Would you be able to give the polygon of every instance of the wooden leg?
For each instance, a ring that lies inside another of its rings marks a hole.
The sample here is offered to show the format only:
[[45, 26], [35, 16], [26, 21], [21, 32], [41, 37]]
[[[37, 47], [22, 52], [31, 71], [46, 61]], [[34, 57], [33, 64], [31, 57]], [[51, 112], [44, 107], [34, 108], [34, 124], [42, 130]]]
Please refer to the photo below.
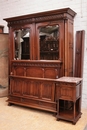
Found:
[[53, 117], [54, 115], [56, 118], [57, 113], [53, 113]]
[[8, 103], [8, 106], [12, 106], [13, 104], [12, 103]]
[[77, 123], [73, 121], [73, 125], [75, 125]]
[[61, 119], [58, 118], [55, 120], [59, 121]]

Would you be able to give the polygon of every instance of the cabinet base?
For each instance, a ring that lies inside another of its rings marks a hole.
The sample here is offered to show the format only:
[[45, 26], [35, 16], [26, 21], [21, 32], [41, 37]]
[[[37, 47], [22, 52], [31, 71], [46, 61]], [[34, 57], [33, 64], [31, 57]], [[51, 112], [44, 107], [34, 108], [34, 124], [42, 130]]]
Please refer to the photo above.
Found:
[[8, 106], [10, 106], [14, 104], [14, 105], [25, 106], [26, 107], [38, 109], [46, 111], [52, 112], [56, 114], [57, 113], [56, 109], [49, 107], [45, 106], [41, 106], [41, 104], [37, 105], [33, 104], [34, 103], [30, 104], [26, 103], [12, 100], [8, 99], [7, 102], [8, 102]]

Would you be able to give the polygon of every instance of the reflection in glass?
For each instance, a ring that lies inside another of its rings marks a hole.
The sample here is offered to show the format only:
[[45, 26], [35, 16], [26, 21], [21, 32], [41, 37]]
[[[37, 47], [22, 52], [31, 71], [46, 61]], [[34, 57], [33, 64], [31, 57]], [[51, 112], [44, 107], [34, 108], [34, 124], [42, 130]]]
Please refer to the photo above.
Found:
[[58, 25], [55, 25], [51, 26], [47, 26], [39, 28], [39, 36], [40, 42], [39, 40], [40, 44], [40, 59], [43, 60], [58, 60], [59, 58], [59, 50], [58, 52], [59, 48], [59, 26]]
[[15, 45], [15, 59], [14, 57], [15, 60], [26, 59], [30, 59], [30, 51], [29, 53], [30, 49], [30, 45], [29, 42], [30, 44], [29, 39], [29, 29], [18, 29], [20, 30], [16, 30], [14, 33]]

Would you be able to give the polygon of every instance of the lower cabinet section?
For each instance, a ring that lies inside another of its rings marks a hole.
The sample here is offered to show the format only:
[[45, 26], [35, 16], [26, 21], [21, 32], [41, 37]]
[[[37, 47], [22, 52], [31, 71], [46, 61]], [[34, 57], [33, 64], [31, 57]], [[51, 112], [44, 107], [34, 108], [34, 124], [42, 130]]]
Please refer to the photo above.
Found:
[[16, 76], [10, 76], [10, 86], [8, 102], [9, 105], [14, 104], [15, 104], [28, 107], [39, 109], [56, 113], [57, 115], [57, 120], [61, 119], [73, 122], [74, 125], [80, 117], [82, 113], [81, 112], [81, 103], [82, 85], [82, 80], [81, 78], [67, 77], [62, 77], [58, 79], [39, 78]]
[[44, 60], [12, 60], [11, 63], [12, 69], [11, 67], [11, 72], [9, 78], [10, 76], [9, 82], [10, 80], [9, 87], [8, 93], [9, 91], [8, 103], [9, 105], [14, 104], [16, 104], [33, 108], [41, 109], [44, 110], [54, 112], [56, 113], [57, 111], [56, 105], [57, 107], [56, 100], [56, 83], [55, 83], [60, 76], [62, 69], [62, 61], [58, 60], [59, 61], [55, 60], [54, 61], [52, 60], [48, 61]]
[[16, 96], [20, 97], [20, 96], [22, 97], [34, 99], [34, 98], [37, 99], [42, 99], [46, 101], [54, 102], [55, 98], [55, 82], [51, 81], [46, 81], [42, 79], [42, 80], [38, 78], [34, 79], [35, 78], [30, 78], [26, 79], [26, 78], [24, 79], [23, 77], [23, 79], [16, 76], [16, 77], [11, 78], [10, 81], [10, 94]]
[[14, 76], [10, 78], [10, 92], [8, 100], [10, 106], [10, 104], [16, 104], [29, 107], [36, 108], [44, 110], [53, 112], [57, 112], [56, 105], [57, 107], [56, 103], [55, 94], [55, 86], [56, 88], [55, 82], [47, 80], [40, 78], [26, 78], [19, 76], [21, 77], [17, 76]]

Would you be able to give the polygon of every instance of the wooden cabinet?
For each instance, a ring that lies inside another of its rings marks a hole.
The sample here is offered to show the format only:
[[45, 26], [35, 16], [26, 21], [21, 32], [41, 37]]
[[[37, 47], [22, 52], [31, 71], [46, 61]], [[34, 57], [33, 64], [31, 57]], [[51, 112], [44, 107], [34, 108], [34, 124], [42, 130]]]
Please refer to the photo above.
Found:
[[79, 118], [80, 118], [82, 113], [81, 112], [81, 99], [82, 87], [81, 89], [82, 85], [82, 78], [68, 77], [62, 77], [58, 79], [57, 88], [58, 93], [57, 94], [57, 100], [58, 98], [57, 103], [57, 120], [62, 119], [66, 120], [71, 121], [75, 124]]
[[11, 18], [9, 18], [3, 19], [8, 22], [9, 32], [9, 36], [10, 40], [9, 45], [9, 92], [8, 103], [18, 104], [35, 108], [37, 108], [54, 112], [56, 112], [56, 92], [56, 79], [57, 79], [62, 76], [73, 76], [73, 45], [74, 47], [73, 38], [73, 25], [74, 17], [76, 13], [72, 10], [69, 8], [66, 8], [62, 9], [44, 12], [32, 14]]

